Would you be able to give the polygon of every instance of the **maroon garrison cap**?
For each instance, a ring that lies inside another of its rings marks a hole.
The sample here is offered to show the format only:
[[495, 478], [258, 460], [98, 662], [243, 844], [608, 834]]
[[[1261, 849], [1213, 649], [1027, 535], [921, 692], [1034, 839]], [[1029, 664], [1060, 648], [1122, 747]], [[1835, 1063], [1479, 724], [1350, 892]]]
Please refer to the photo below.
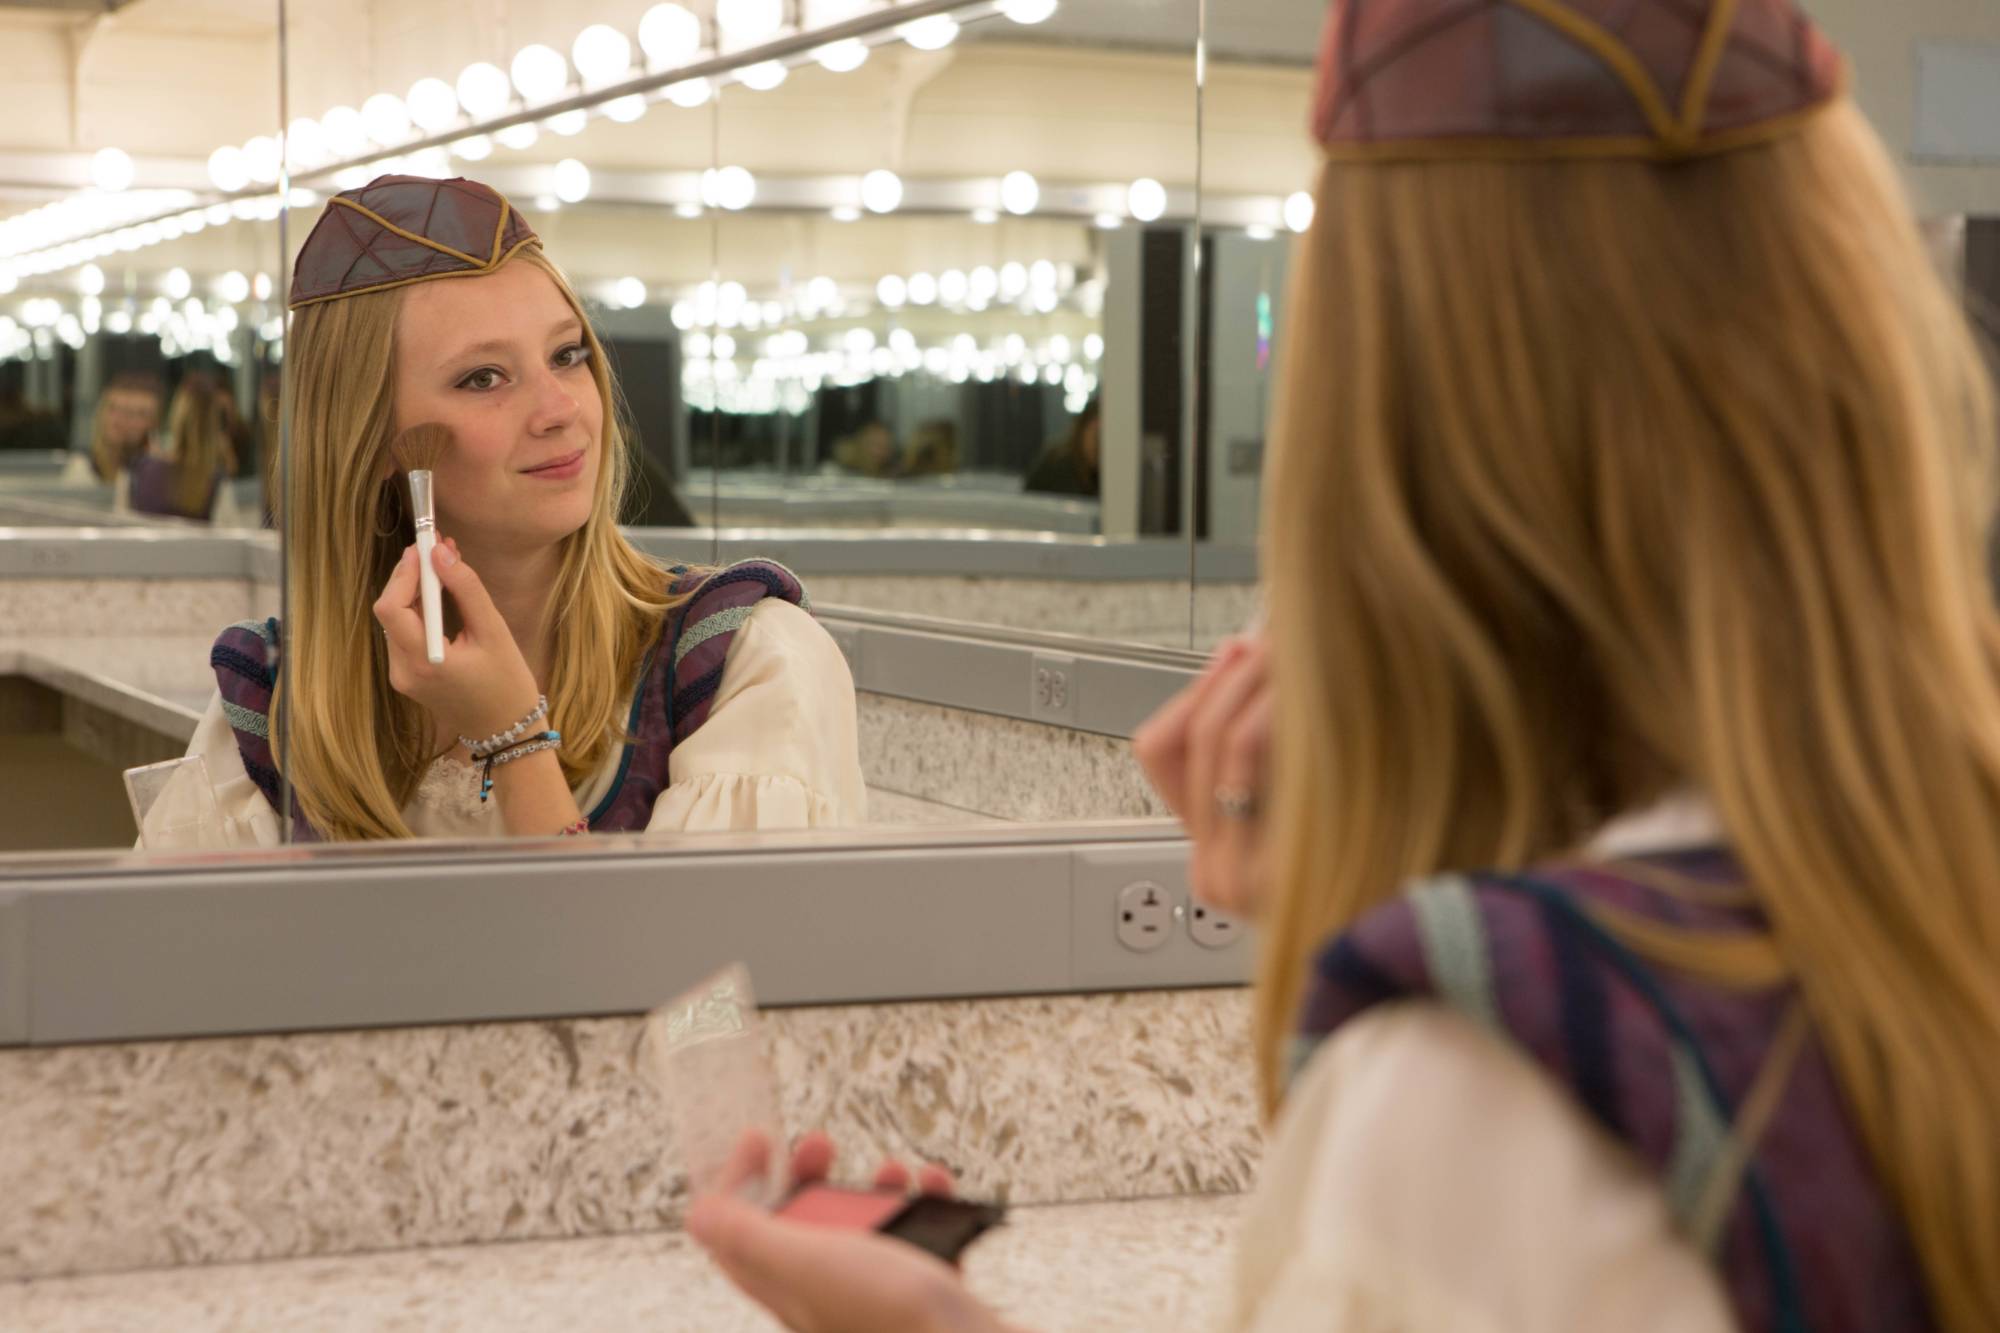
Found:
[[475, 276], [493, 271], [524, 246], [540, 244], [529, 224], [497, 191], [472, 180], [384, 175], [359, 188], [333, 195], [305, 242], [295, 266], [289, 304], [292, 309], [347, 296], [441, 278]]
[[1531, 159], [1601, 157], [1672, 161], [1728, 151], [1781, 137], [1839, 98], [1845, 81], [1843, 58], [1793, 0], [1334, 0], [1323, 33], [1313, 131], [1330, 158], [1353, 160]]

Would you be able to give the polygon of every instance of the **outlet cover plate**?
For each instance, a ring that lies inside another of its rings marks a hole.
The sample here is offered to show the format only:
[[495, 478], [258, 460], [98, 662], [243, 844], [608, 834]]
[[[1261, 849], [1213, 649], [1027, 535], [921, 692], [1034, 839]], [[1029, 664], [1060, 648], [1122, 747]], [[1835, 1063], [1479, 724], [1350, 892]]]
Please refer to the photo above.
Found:
[[[1157, 885], [1172, 902], [1183, 905], [1190, 901], [1184, 848], [1169, 862], [1158, 847], [1127, 846], [1080, 849], [1072, 855], [1072, 980], [1078, 987], [1123, 989], [1168, 988], [1248, 983], [1257, 953], [1243, 938], [1224, 950], [1201, 947], [1177, 920], [1165, 945], [1146, 953], [1135, 952], [1119, 940], [1121, 893], [1138, 881]], [[1247, 938], [1252, 932], [1240, 927], [1237, 933]]]
[[1029, 683], [1030, 714], [1035, 721], [1067, 725], [1075, 723], [1077, 712], [1077, 666], [1075, 657], [1036, 652], [1032, 655]]

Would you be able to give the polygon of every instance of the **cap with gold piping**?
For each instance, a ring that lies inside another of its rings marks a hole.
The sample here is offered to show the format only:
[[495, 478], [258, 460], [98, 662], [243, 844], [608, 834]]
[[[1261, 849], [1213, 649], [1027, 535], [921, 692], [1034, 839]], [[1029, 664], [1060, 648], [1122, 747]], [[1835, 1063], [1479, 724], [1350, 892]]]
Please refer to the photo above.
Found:
[[1839, 97], [1846, 77], [1840, 54], [1793, 0], [1333, 0], [1321, 47], [1312, 129], [1329, 157], [1346, 160], [1538, 159], [1596, 157], [1673, 161], [1728, 151], [1778, 138]]
[[305, 241], [296, 263], [288, 304], [292, 309], [347, 296], [441, 278], [473, 276], [493, 271], [524, 246], [540, 244], [526, 220], [498, 192], [471, 180], [384, 175], [362, 187], [333, 196]]

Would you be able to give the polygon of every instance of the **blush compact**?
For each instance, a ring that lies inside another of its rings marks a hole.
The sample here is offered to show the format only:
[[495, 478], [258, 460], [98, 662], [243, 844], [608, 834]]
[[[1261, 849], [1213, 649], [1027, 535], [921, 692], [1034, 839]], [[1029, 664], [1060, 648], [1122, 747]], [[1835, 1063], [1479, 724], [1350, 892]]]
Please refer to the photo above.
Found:
[[776, 1209], [776, 1216], [805, 1224], [846, 1230], [871, 1231], [897, 1238], [953, 1264], [974, 1240], [1003, 1221], [1004, 1209], [996, 1205], [928, 1195], [912, 1196], [898, 1192], [847, 1189], [818, 1182], [800, 1187]]

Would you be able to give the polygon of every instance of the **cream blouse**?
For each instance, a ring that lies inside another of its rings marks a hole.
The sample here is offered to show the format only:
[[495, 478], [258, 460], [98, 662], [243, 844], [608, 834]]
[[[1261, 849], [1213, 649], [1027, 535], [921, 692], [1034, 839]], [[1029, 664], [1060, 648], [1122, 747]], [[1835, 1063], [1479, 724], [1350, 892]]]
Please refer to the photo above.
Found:
[[[1574, 1098], [1520, 1052], [1437, 1001], [1407, 1001], [1366, 1011], [1323, 1041], [1287, 1095], [1240, 1234], [1230, 1329], [1243, 1333], [1725, 1333], [1737, 1327], [1718, 1275], [1677, 1233], [1662, 1187], [1639, 1159], [1590, 1120]], [[1682, 800], [1607, 830], [1593, 849], [1607, 856], [1704, 841], [1714, 822], [1697, 802]]]
[[[855, 697], [851, 675], [838, 646], [810, 614], [780, 598], [758, 601], [731, 646], [708, 719], [669, 755], [669, 784], [656, 799], [646, 831], [712, 831], [857, 826], [866, 820], [866, 792], [859, 761]], [[276, 812], [246, 772], [218, 693], [199, 724], [187, 753], [202, 755], [231, 846], [276, 845], [280, 827]], [[448, 756], [435, 761], [402, 814], [417, 837], [486, 838], [505, 836], [496, 802], [480, 803], [478, 768]], [[575, 794], [579, 808], [589, 812], [609, 791], [619, 766], [620, 750], [615, 746]]]

